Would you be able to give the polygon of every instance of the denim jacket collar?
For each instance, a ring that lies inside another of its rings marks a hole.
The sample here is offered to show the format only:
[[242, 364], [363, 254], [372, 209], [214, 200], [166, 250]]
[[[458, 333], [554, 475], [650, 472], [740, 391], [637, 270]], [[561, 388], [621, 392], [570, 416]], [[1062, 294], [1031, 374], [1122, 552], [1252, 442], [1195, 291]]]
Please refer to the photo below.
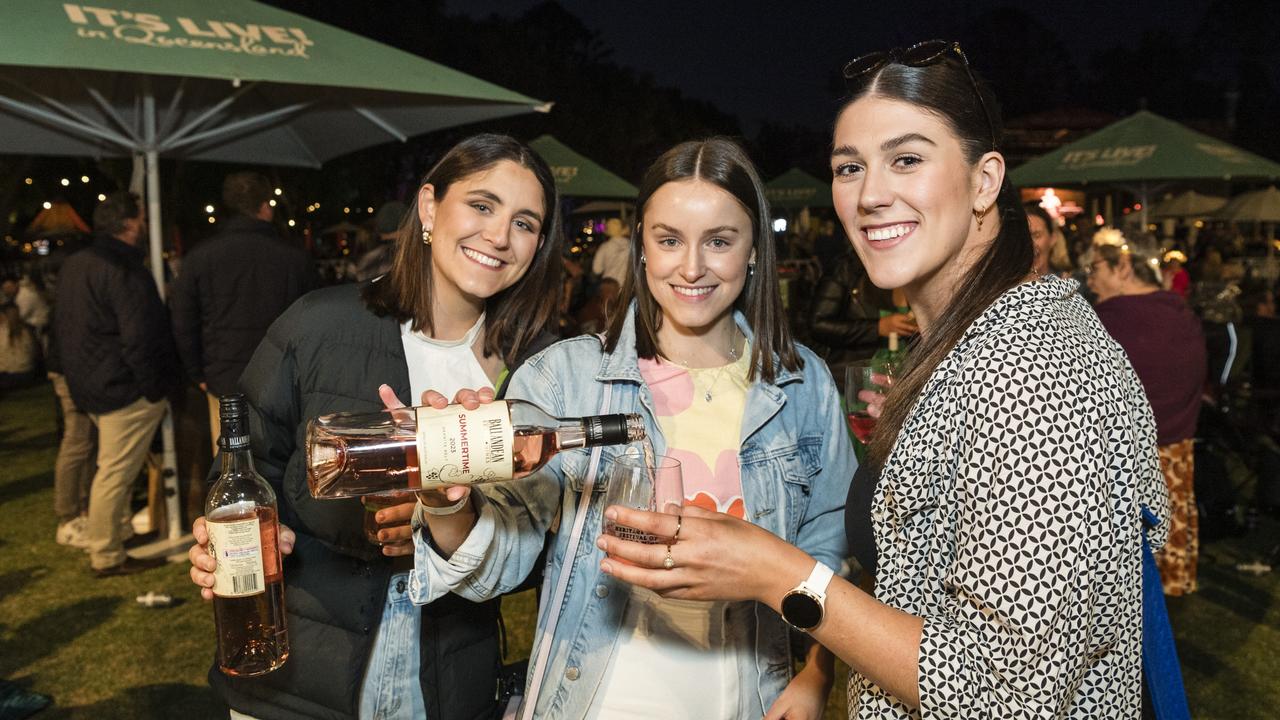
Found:
[[[595, 378], [598, 382], [623, 381], [638, 383], [644, 382], [639, 372], [635, 326], [637, 305], [633, 300], [628, 309], [617, 344], [612, 352], [603, 351], [600, 368]], [[776, 353], [773, 364], [777, 370], [773, 385], [780, 386], [803, 378], [803, 373], [783, 367]], [[754, 343], [754, 334], [745, 317], [740, 311], [734, 309], [734, 321], [749, 343]]]

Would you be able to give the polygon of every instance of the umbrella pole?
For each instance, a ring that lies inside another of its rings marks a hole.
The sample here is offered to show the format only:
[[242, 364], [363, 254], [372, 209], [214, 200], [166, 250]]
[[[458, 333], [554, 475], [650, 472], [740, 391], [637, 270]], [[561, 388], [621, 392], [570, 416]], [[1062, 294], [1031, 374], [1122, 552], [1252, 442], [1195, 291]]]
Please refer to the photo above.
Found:
[[[163, 247], [163, 226], [161, 210], [159, 166], [157, 144], [155, 97], [149, 82], [144, 82], [143, 93], [146, 192], [148, 210], [151, 268], [161, 299], [165, 298], [165, 285]], [[172, 541], [182, 537], [183, 532], [178, 493], [177, 466], [172, 405], [163, 420], [160, 427], [163, 448], [162, 463], [162, 481], [164, 486], [167, 538]]]

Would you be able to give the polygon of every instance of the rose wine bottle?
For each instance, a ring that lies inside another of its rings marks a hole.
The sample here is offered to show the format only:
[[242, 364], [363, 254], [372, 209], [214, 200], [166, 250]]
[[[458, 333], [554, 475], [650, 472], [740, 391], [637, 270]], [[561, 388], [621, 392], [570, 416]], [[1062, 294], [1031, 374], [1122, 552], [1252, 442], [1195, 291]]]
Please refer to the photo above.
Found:
[[250, 451], [247, 405], [243, 395], [235, 394], [220, 397], [220, 451], [221, 473], [206, 499], [205, 515], [209, 536], [208, 552], [216, 558], [213, 607], [218, 641], [217, 656], [220, 671], [233, 676], [259, 676], [280, 667], [290, 654], [284, 600], [282, 565], [278, 545], [279, 526], [275, 494], [269, 484], [255, 472]]
[[319, 417], [309, 423], [306, 439], [307, 473], [311, 496], [324, 499], [391, 493], [456, 485], [497, 482], [523, 477], [539, 469], [562, 450], [639, 441], [645, 438], [644, 424], [638, 414], [617, 414], [557, 419], [532, 403], [520, 400], [505, 400], [483, 405], [471, 412], [456, 404], [440, 410], [425, 406], [370, 413], [340, 413]]

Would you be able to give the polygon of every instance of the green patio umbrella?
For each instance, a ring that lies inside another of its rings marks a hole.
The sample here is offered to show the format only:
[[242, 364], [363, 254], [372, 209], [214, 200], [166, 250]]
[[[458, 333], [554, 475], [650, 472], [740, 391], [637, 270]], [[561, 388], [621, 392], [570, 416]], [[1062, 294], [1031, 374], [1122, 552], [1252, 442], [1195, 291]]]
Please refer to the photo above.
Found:
[[766, 197], [772, 207], [788, 209], [807, 207], [833, 207], [830, 182], [825, 183], [797, 168], [792, 168], [766, 184]]
[[559, 193], [564, 197], [634, 199], [639, 192], [636, 187], [597, 163], [570, 148], [551, 135], [543, 135], [530, 142], [530, 146], [551, 166]]
[[[145, 176], [152, 271], [163, 295], [159, 156], [227, 162], [318, 167], [326, 160], [364, 147], [443, 128], [547, 108], [543, 103], [424, 59], [316, 21], [249, 0], [121, 0], [91, 5], [51, 0], [0, 0], [0, 153], [91, 156], [134, 156], [136, 174]], [[163, 422], [169, 518], [178, 516], [171, 418]], [[171, 540], [178, 538], [177, 522], [169, 522]]]
[[1168, 181], [1273, 179], [1280, 178], [1280, 164], [1234, 146], [1147, 111], [1139, 111], [1098, 131], [1014, 169], [1009, 175], [1013, 184], [1022, 187], [1108, 183], [1124, 187], [1138, 195], [1142, 205], [1142, 221], [1145, 226], [1148, 210], [1147, 196], [1153, 189], [1150, 184]]
[[1280, 178], [1280, 164], [1190, 129], [1180, 124], [1146, 111], [1139, 111], [1096, 132], [1014, 169], [1010, 177], [1014, 184], [1023, 187], [1050, 185], [1081, 185], [1100, 182], [1129, 183], [1144, 181], [1269, 179]]

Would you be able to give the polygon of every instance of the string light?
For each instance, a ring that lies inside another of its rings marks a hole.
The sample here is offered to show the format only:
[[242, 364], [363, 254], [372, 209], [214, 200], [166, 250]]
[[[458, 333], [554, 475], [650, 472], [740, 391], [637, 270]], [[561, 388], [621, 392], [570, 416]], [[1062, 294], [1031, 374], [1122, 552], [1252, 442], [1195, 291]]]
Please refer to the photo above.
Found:
[[70, 185], [70, 180], [67, 178], [63, 178], [60, 180], [60, 184], [65, 187]]
[[86, 184], [90, 182], [90, 178], [86, 175], [82, 175], [80, 179], [83, 184]]
[[216, 218], [213, 216], [209, 216], [208, 219], [208, 223], [212, 224], [216, 223]]
[[289, 227], [293, 227], [297, 224], [296, 223], [294, 219], [289, 219], [287, 223]]
[[47, 210], [51, 209], [52, 205], [50, 202], [46, 201], [42, 203], [42, 207]]
[[278, 187], [274, 189], [274, 193], [277, 197], [282, 195], [282, 189]]
[[215, 207], [211, 204], [205, 206], [205, 211], [209, 214], [213, 214], [215, 211]]
[[102, 193], [101, 193], [97, 195], [98, 202], [102, 202], [106, 200], [106, 195]]
[[273, 208], [277, 206], [277, 202], [275, 199], [271, 199], [270, 201], [269, 199], [269, 205]]
[[29, 186], [33, 184], [33, 178], [28, 177], [24, 179], [24, 183]]

